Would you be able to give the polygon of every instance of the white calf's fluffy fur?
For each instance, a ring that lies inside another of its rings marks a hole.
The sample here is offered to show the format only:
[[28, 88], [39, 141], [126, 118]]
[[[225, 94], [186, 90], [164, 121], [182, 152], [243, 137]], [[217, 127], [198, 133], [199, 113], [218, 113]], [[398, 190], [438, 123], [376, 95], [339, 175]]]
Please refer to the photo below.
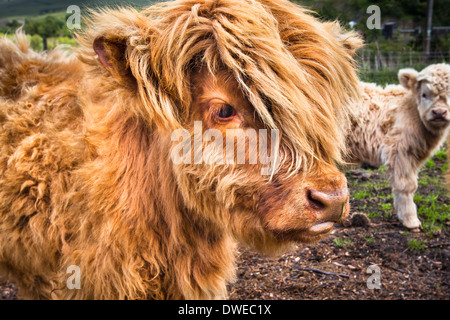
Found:
[[374, 166], [386, 165], [390, 175], [390, 180], [394, 196], [394, 207], [400, 221], [408, 228], [419, 228], [421, 224], [417, 216], [417, 209], [413, 197], [418, 185], [417, 176], [419, 169], [441, 144], [449, 131], [450, 115], [450, 66], [446, 64], [435, 64], [423, 69], [420, 73], [413, 69], [403, 69], [399, 71], [398, 76], [401, 85], [390, 85], [384, 88], [370, 83], [361, 83], [362, 89], [362, 99], [355, 105], [357, 116], [348, 135], [348, 144], [350, 151], [349, 162], [364, 162]]

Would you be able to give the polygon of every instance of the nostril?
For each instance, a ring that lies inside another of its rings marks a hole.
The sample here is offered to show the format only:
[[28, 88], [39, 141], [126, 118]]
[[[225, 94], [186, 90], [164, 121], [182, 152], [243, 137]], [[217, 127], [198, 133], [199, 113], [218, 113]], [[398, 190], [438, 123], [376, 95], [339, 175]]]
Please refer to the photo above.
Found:
[[444, 118], [447, 114], [447, 110], [438, 109], [436, 110], [432, 110], [432, 115], [437, 118]]
[[348, 188], [346, 187], [341, 189], [327, 190], [323, 190], [319, 191], [314, 189], [307, 189], [306, 192], [307, 206], [311, 209], [317, 214], [317, 219], [320, 221], [335, 221], [339, 222], [344, 214], [348, 211], [348, 205], [346, 208], [346, 203], [347, 205], [349, 200], [348, 193]]
[[312, 190], [307, 190], [306, 194], [309, 204], [313, 209], [320, 210], [326, 207], [326, 205], [316, 191], [313, 192]]

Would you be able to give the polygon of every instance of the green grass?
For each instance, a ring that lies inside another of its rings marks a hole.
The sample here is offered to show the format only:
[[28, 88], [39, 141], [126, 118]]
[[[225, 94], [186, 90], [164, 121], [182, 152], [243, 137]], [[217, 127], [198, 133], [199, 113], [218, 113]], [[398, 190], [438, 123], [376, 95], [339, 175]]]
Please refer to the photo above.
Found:
[[387, 168], [385, 165], [380, 165], [378, 169], [378, 172], [382, 174], [384, 174], [386, 172]]
[[338, 237], [334, 239], [333, 242], [334, 243], [336, 247], [341, 248], [346, 248], [354, 243], [353, 242], [351, 239], [340, 237]]
[[[446, 193], [448, 192], [444, 186], [442, 190], [438, 189], [435, 193], [425, 195], [417, 193], [414, 196], [414, 202], [416, 203], [418, 216], [421, 218], [424, 230], [427, 234], [431, 236], [431, 235], [446, 229], [446, 222], [450, 220], [450, 205], [443, 201], [447, 196]], [[423, 179], [427, 184], [430, 184], [430, 179]]]
[[[447, 230], [450, 219], [450, 209], [449, 192], [444, 183], [444, 173], [448, 170], [447, 155], [446, 149], [442, 148], [435, 153], [433, 157], [428, 160], [420, 171], [418, 180], [419, 188], [414, 197], [414, 201], [417, 206], [417, 212], [422, 224], [424, 233], [431, 238]], [[379, 168], [370, 172], [377, 179], [371, 179], [362, 183], [356, 179], [351, 179], [349, 184], [351, 192], [351, 199], [359, 201], [356, 207], [358, 211], [363, 212], [371, 219], [378, 217], [389, 217], [394, 213], [393, 202], [394, 197], [387, 174], [387, 169], [384, 165]]]
[[394, 194], [392, 193], [388, 194], [384, 194], [381, 193], [377, 194], [377, 197], [383, 200], [390, 200], [394, 199]]
[[419, 186], [425, 187], [431, 185], [438, 186], [443, 183], [441, 181], [442, 177], [438, 176], [431, 176], [425, 175], [421, 177], [420, 177], [418, 181]]
[[444, 174], [448, 171], [448, 163], [446, 163], [441, 167], [441, 171], [443, 175]]
[[382, 189], [386, 188], [390, 186], [390, 184], [388, 180], [381, 180], [375, 183], [368, 181], [360, 185], [361, 188], [372, 192], [376, 190], [377, 189]]
[[368, 236], [364, 234], [361, 235], [364, 240], [368, 243], [373, 243], [375, 242], [375, 238], [370, 236]]
[[[48, 38], [48, 49], [50, 50], [55, 48], [56, 46], [61, 45], [72, 47], [76, 46], [77, 44], [75, 39], [67, 37], [59, 37], [55, 38]], [[38, 51], [43, 50], [43, 43], [42, 39], [43, 38], [38, 35], [34, 34], [36, 35], [31, 36], [27, 34], [27, 37], [33, 50]], [[10, 39], [12, 39], [16, 36], [13, 34], [7, 34], [6, 37]], [[5, 35], [2, 33], [0, 33], [0, 37], [2, 37]]]
[[357, 200], [365, 199], [369, 199], [374, 197], [379, 196], [379, 194], [376, 190], [383, 189], [389, 187], [389, 181], [385, 180], [379, 181], [375, 183], [368, 181], [362, 184], [355, 180], [351, 184], [351, 189], [356, 190], [358, 190], [353, 193], [352, 192], [352, 197]]
[[393, 210], [393, 206], [392, 204], [387, 202], [385, 203], [381, 202], [383, 203], [378, 203], [378, 206], [381, 211], [384, 212], [383, 215], [384, 217], [388, 217], [392, 214]]
[[381, 209], [379, 210], [386, 211], [392, 211], [393, 208], [391, 203], [379, 203], [378, 206]]
[[[359, 77], [362, 81], [367, 82], [372, 82], [376, 83], [380, 85], [393, 84], [399, 84], [398, 77], [398, 69], [393, 69], [383, 68], [385, 69], [374, 70], [376, 69], [368, 70], [359, 70]], [[428, 65], [424, 64], [409, 65], [409, 62], [405, 61], [403, 66], [406, 67], [413, 68], [417, 70], [421, 70]]]
[[381, 212], [380, 212], [376, 210], [373, 211], [368, 213], [367, 212], [367, 217], [370, 219], [381, 216]]
[[436, 166], [436, 164], [432, 159], [428, 159], [426, 162], [426, 167], [431, 169], [432, 168]]
[[447, 152], [443, 147], [441, 150], [437, 151], [434, 155], [434, 157], [441, 161], [446, 161], [447, 159]]
[[412, 238], [408, 240], [407, 245], [409, 250], [414, 252], [419, 253], [425, 250], [426, 248], [426, 241], [419, 240]]
[[365, 199], [369, 197], [370, 195], [370, 193], [366, 190], [360, 190], [358, 191], [353, 194], [353, 198], [357, 200]]
[[418, 215], [422, 218], [424, 231], [427, 233], [434, 233], [439, 231], [445, 228], [446, 221], [450, 221], [450, 205], [440, 203], [435, 201], [433, 202], [424, 201], [426, 202], [417, 202], [418, 210]]

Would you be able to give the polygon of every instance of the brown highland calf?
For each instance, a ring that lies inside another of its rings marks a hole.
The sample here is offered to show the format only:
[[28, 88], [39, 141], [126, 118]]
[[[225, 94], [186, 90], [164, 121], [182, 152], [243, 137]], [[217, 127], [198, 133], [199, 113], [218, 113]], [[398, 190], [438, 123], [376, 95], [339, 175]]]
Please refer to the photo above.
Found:
[[[71, 56], [59, 50], [38, 54], [30, 49], [23, 35], [18, 35], [15, 42], [3, 39], [0, 46], [0, 272], [18, 282], [23, 298], [130, 299], [227, 298], [226, 286], [235, 277], [235, 250], [238, 242], [268, 253], [276, 253], [296, 242], [313, 242], [329, 234], [333, 224], [346, 216], [349, 210], [346, 179], [336, 166], [345, 147], [345, 130], [351, 101], [358, 95], [353, 55], [361, 40], [352, 33], [343, 33], [338, 24], [319, 22], [300, 7], [284, 0], [181, 0], [155, 5], [139, 12], [132, 9], [105, 10], [91, 14], [87, 29], [77, 36], [81, 47]], [[201, 161], [223, 157], [223, 149], [211, 148], [212, 139], [194, 140], [194, 153], [190, 153], [191, 139], [199, 128], [214, 134], [215, 142], [223, 142], [231, 130], [247, 147], [244, 156], [247, 161], [262, 143], [250, 143], [250, 131], [270, 132], [270, 146], [280, 145], [270, 156], [278, 159], [269, 174], [263, 174], [264, 162], [248, 163]]]
[[417, 216], [417, 209], [413, 200], [414, 194], [418, 186], [417, 175], [420, 168], [425, 162], [444, 141], [450, 127], [450, 66], [446, 64], [431, 65], [419, 72], [413, 69], [400, 69], [398, 76], [401, 85], [390, 85], [384, 88], [368, 83], [362, 83], [363, 93], [361, 101], [356, 106], [359, 120], [352, 126], [348, 139], [348, 143], [351, 154], [351, 161], [361, 161], [377, 166], [382, 164], [386, 165], [390, 175], [390, 180], [394, 196], [394, 207], [400, 221], [408, 228], [414, 229], [420, 227], [421, 223]]

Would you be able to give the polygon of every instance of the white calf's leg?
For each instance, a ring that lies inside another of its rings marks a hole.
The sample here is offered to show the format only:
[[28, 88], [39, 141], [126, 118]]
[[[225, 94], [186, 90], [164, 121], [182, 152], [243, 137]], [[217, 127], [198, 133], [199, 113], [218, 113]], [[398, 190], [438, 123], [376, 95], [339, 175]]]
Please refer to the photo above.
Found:
[[406, 227], [412, 229], [421, 227], [421, 223], [417, 216], [417, 207], [413, 200], [414, 192], [401, 192], [397, 190], [394, 194], [394, 207], [397, 214], [398, 218], [402, 223]]
[[390, 168], [390, 177], [392, 189], [394, 196], [394, 207], [399, 219], [405, 227], [412, 229], [419, 228], [421, 223], [417, 216], [417, 208], [413, 200], [415, 191], [417, 190], [418, 184], [417, 180], [418, 178], [416, 170], [412, 167], [409, 159], [398, 154], [394, 168]]

